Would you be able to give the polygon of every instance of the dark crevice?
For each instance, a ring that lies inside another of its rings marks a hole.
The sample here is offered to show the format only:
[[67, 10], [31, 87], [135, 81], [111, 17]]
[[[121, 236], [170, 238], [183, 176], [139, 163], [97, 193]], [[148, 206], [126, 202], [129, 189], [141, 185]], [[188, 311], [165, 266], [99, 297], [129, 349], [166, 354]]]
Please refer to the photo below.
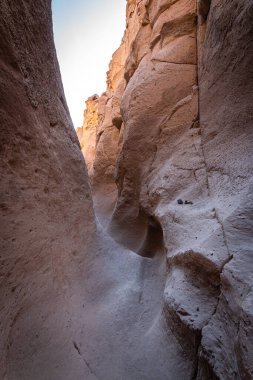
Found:
[[141, 247], [138, 252], [138, 254], [145, 257], [152, 258], [156, 255], [164, 252], [164, 246], [163, 231], [161, 226], [158, 220], [153, 216], [148, 216], [146, 236], [144, 241]]
[[74, 347], [80, 356], [81, 356], [81, 353], [79, 348], [77, 344], [75, 343], [77, 342], [73, 342]]
[[109, 228], [108, 232], [117, 242], [141, 256], [149, 258], [154, 258], [154, 257], [164, 253], [164, 244], [163, 231], [160, 223], [155, 216], [149, 214], [141, 207], [140, 207], [138, 216], [135, 218], [116, 218], [112, 219]]
[[86, 366], [91, 374], [93, 374], [96, 378], [96, 375], [87, 361], [82, 354], [80, 350], [80, 349], [75, 341], [73, 341], [73, 345], [75, 349], [81, 357]]
[[198, 9], [198, 11], [200, 15], [201, 16], [203, 21], [206, 21], [210, 10], [211, 4], [211, 0], [199, 0]]
[[123, 122], [121, 115], [120, 117], [114, 117], [112, 120], [113, 125], [118, 129], [120, 130]]

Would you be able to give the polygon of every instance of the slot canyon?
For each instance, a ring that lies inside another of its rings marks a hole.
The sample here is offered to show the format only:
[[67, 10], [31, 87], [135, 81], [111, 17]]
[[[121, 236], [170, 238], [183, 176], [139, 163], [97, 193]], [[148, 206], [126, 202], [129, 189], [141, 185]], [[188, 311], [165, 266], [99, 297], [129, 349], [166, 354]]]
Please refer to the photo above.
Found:
[[120, 46], [113, 55], [108, 69], [104, 93], [91, 95], [87, 100], [83, 126], [75, 131], [66, 102], [55, 48], [52, 21], [51, 0], [0, 0], [0, 89], [1, 161], [0, 342], [0, 380], [253, 380], [253, 64], [253, 0], [126, 0], [126, 27]]

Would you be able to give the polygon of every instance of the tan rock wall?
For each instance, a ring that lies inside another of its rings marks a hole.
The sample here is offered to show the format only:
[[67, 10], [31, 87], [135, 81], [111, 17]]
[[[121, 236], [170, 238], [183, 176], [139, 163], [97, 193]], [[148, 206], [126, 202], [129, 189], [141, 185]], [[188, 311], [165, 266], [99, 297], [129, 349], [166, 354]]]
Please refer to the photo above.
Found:
[[[67, 326], [68, 317], [67, 306], [70, 298], [71, 286], [78, 276], [80, 264], [85, 256], [87, 244], [95, 229], [91, 197], [86, 171], [76, 135], [70, 118], [63, 91], [53, 40], [50, 1], [38, 0], [35, 5], [33, 1], [8, 1], [2, 0], [0, 6], [0, 61], [1, 81], [0, 85], [1, 165], [1, 241], [0, 268], [0, 379], [23, 379], [60, 378], [64, 372], [70, 377], [71, 371], [64, 359], [67, 355], [75, 361], [75, 356], [66, 347], [67, 342], [71, 342], [70, 330]], [[80, 233], [85, 227], [87, 235]]]
[[198, 5], [192, 0], [128, 1], [126, 34], [110, 65], [107, 91], [101, 97], [88, 99], [85, 125], [78, 133], [80, 139], [86, 134], [83, 145], [91, 176], [96, 214], [104, 226], [109, 225], [110, 238], [100, 225], [95, 225], [90, 189], [83, 160], [64, 97], [53, 41], [50, 0], [39, 0], [35, 5], [32, 0], [12, 1], [2, 0], [0, 16], [1, 89], [0, 93], [1, 149], [0, 358], [0, 377], [5, 380], [84, 379], [180, 379], [205, 379], [252, 379], [252, 207], [252, 77], [252, 1], [200, 1]]
[[[128, 81], [131, 74], [145, 53], [145, 47], [143, 43], [143, 38], [139, 39], [142, 45], [137, 50], [131, 46], [136, 43], [135, 40], [137, 33], [143, 34], [143, 30], [142, 25], [144, 21], [146, 13], [144, 2], [131, 1], [127, 3], [126, 11], [127, 19], [126, 29], [120, 46], [112, 57], [107, 74], [107, 89], [98, 101], [98, 106], [97, 115], [93, 117], [99, 120], [96, 135], [96, 152], [93, 160], [86, 150], [82, 150], [88, 166], [89, 172], [93, 185], [98, 188], [105, 183], [115, 187], [115, 164], [118, 151], [120, 132], [122, 125], [122, 118], [120, 109], [121, 99], [126, 86], [126, 78]], [[83, 136], [79, 138], [81, 145], [85, 146], [88, 151], [93, 150], [94, 137], [90, 139], [90, 135], [84, 132], [85, 128], [91, 130], [96, 123], [85, 116], [85, 120], [83, 128], [83, 132], [77, 132]], [[87, 104], [87, 113], [91, 107]], [[126, 70], [126, 60], [129, 67]]]
[[[253, 71], [252, 67], [253, 51], [252, 45], [253, 29], [252, 21], [253, 13], [253, 5], [251, 1], [224, 1], [212, 0], [210, 10], [206, 23], [202, 24], [200, 31], [200, 41], [204, 40], [200, 47], [200, 54], [202, 58], [199, 69], [200, 75], [200, 122], [202, 130], [202, 141], [208, 177], [210, 195], [213, 200], [217, 217], [223, 229], [224, 241], [228, 251], [230, 259], [223, 267], [221, 274], [221, 292], [215, 313], [212, 319], [205, 329], [201, 354], [214, 367], [217, 374], [220, 378], [243, 379], [250, 379], [253, 375], [253, 366], [249, 358], [253, 351], [252, 277], [250, 268], [253, 263], [252, 249], [253, 245], [253, 236], [252, 211], [253, 207], [252, 192], [252, 166], [253, 158], [252, 154], [253, 132]], [[208, 8], [210, 1], [200, 2]]]
[[99, 122], [98, 111], [98, 107], [99, 99], [98, 95], [94, 95], [87, 99], [86, 104], [86, 109], [84, 113], [84, 122], [82, 128], [78, 128], [77, 133], [78, 138], [80, 143], [82, 152], [84, 156], [90, 178], [93, 174], [93, 164], [95, 156], [96, 148], [97, 133]]
[[[252, 237], [253, 229], [250, 216], [253, 206], [251, 197], [252, 167], [252, 99], [253, 95], [252, 72], [252, 5], [251, 1], [187, 0], [150, 1], [128, 1], [127, 12], [127, 26], [123, 43], [111, 62], [108, 77], [118, 83], [123, 71], [125, 81], [115, 100], [116, 87], [109, 85], [110, 99], [104, 115], [118, 114], [117, 119], [123, 121], [120, 133], [111, 145], [107, 144], [113, 130], [108, 129], [107, 138], [101, 140], [96, 152], [96, 168], [101, 165], [100, 152], [105, 149], [104, 141], [110, 148], [107, 152], [112, 170], [110, 180], [117, 183], [118, 193], [108, 232], [118, 241], [143, 256], [158, 256], [163, 246], [167, 257], [168, 272], [163, 298], [163, 316], [192, 361], [196, 379], [248, 379], [252, 377], [252, 367], [248, 356], [252, 351], [252, 301], [249, 269], [252, 265]], [[105, 182], [100, 174], [100, 197]], [[114, 59], [119, 68], [120, 76], [115, 75]], [[179, 204], [179, 199], [189, 204]]]
[[[40, 0], [35, 3], [29, 0], [7, 1], [3, 0], [0, 5], [0, 27], [1, 77], [0, 106], [1, 128], [1, 239], [0, 270], [0, 378], [4, 380], [37, 380], [54, 379], [71, 380], [165, 378], [169, 372], [173, 378], [184, 378], [192, 372], [192, 363], [186, 358], [179, 344], [168, 329], [165, 335], [160, 313], [160, 301], [164, 280], [164, 258], [150, 262], [117, 244], [95, 224], [92, 204], [85, 166], [69, 115], [64, 96], [53, 41], [50, 1]], [[106, 95], [101, 97], [97, 105], [99, 119], [105, 123], [97, 128], [111, 127], [111, 114]], [[107, 198], [102, 198], [102, 207]], [[106, 118], [103, 110], [107, 106]]]

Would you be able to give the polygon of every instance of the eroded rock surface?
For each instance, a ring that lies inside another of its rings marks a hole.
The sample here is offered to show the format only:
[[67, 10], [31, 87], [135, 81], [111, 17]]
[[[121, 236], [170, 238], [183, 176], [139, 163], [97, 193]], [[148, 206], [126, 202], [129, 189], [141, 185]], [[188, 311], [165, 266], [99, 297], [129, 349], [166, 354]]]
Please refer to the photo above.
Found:
[[50, 0], [38, 0], [35, 7], [32, 0], [2, 1], [0, 7], [1, 90], [0, 95], [1, 141], [1, 179], [0, 330], [0, 378], [5, 380], [86, 379], [125, 380], [252, 379], [252, 231], [252, 118], [253, 75], [252, 70], [252, 1], [218, 1], [168, 0], [128, 1], [126, 31], [120, 47], [113, 56], [107, 78], [107, 91], [99, 97], [88, 98], [85, 124], [78, 132], [89, 171], [97, 220], [94, 214], [88, 177], [83, 159], [66, 104], [53, 42]]
[[[251, 1], [188, 0], [152, 1], [128, 1], [126, 31], [120, 49], [112, 58], [108, 78], [122, 78], [120, 94], [108, 80], [108, 90], [112, 100], [117, 92], [117, 120], [122, 121], [118, 142], [114, 136], [108, 160], [112, 169], [110, 181], [117, 184], [118, 194], [114, 192], [115, 204], [109, 196], [103, 175], [98, 175], [99, 191], [94, 187], [93, 191], [95, 199], [108, 199], [107, 215], [110, 219], [108, 230], [115, 240], [143, 256], [153, 257], [165, 250], [167, 258], [166, 282], [162, 299], [162, 312], [165, 323], [171, 328], [193, 365], [192, 379], [249, 379], [253, 377], [253, 367], [249, 358], [253, 351], [252, 317], [253, 313], [252, 297], [253, 239], [252, 211], [253, 207], [252, 197], [253, 81], [252, 68], [253, 6]], [[101, 140], [95, 155], [94, 175], [101, 162], [98, 152], [106, 148]], [[104, 115], [111, 115], [115, 110], [113, 102], [109, 102]], [[102, 221], [105, 213], [101, 212], [101, 207], [95, 207]], [[106, 136], [113, 136], [109, 128]], [[131, 41], [125, 49], [126, 41]]]
[[[56, 379], [66, 372], [66, 378], [71, 378], [66, 357], [78, 366], [78, 359], [71, 347], [73, 338], [70, 329], [69, 303], [71, 286], [78, 275], [78, 269], [84, 258], [88, 242], [95, 230], [94, 217], [89, 184], [77, 138], [71, 122], [63, 91], [53, 40], [50, 1], [38, 0], [35, 7], [34, 1], [2, 1], [0, 7], [0, 60], [1, 73], [0, 108], [1, 130], [1, 243], [0, 266], [0, 379]], [[85, 228], [87, 234], [82, 233]]]
[[84, 156], [90, 178], [93, 174], [93, 165], [95, 154], [97, 134], [98, 122], [98, 96], [96, 94], [87, 99], [86, 104], [86, 109], [84, 113], [84, 122], [82, 128], [77, 128], [77, 135], [80, 142], [82, 152]]
[[83, 159], [69, 115], [64, 96], [53, 42], [50, 1], [39, 0], [34, 7], [34, 1], [5, 1], [1, 2], [1, 31], [0, 35], [1, 71], [0, 113], [1, 117], [1, 187], [0, 350], [0, 378], [5, 380], [94, 379], [187, 378], [192, 371], [192, 363], [186, 357], [179, 343], [163, 321], [160, 304], [165, 278], [165, 255], [150, 261], [118, 245], [95, 225], [89, 184]]

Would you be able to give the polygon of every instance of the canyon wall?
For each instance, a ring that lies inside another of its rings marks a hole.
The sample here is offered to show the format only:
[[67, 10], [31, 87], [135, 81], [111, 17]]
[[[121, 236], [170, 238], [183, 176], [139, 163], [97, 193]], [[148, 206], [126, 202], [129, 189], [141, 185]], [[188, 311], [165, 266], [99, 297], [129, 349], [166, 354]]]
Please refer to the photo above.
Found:
[[[89, 183], [83, 158], [70, 118], [63, 91], [53, 40], [51, 13], [51, 2], [47, 0], [38, 0], [35, 7], [32, 0], [3, 1], [0, 5], [0, 57], [1, 76], [0, 107], [1, 129], [1, 221], [0, 288], [0, 378], [4, 380], [61, 380], [127, 379], [188, 378], [193, 370], [192, 362], [186, 357], [182, 348], [172, 333], [163, 323], [160, 304], [165, 278], [165, 256], [151, 262], [120, 246], [103, 231], [99, 224], [96, 226]], [[96, 109], [97, 99], [93, 97], [89, 102]], [[93, 150], [86, 150], [92, 159]], [[105, 178], [109, 180], [111, 175], [106, 173]], [[91, 132], [92, 145], [94, 140]]]
[[[50, 0], [38, 0], [35, 7], [32, 0], [2, 0], [0, 7], [0, 41], [1, 194], [0, 315], [0, 378], [4, 380], [95, 380], [136, 380], [249, 379], [253, 378], [252, 357], [253, 350], [252, 243], [252, 122], [253, 79], [252, 66], [253, 5], [251, 1], [227, 0], [167, 0], [127, 1], [127, 24], [121, 46], [113, 56], [107, 76], [107, 91], [100, 96], [94, 95], [88, 99], [84, 125], [78, 132], [79, 144], [71, 122], [63, 91], [53, 40]], [[80, 147], [87, 161], [89, 180]]]
[[166, 255], [167, 277], [162, 298], [162, 313], [167, 325], [174, 333], [193, 364], [193, 379], [250, 379], [253, 375], [253, 368], [250, 360], [253, 350], [252, 318], [253, 314], [252, 295], [253, 239], [252, 208], [253, 76], [252, 68], [253, 6], [251, 1], [190, 0], [152, 1], [128, 1], [126, 31], [120, 47], [113, 56], [107, 76], [107, 91], [98, 100], [99, 107], [96, 149], [90, 172], [96, 211], [102, 223], [115, 240], [144, 257], [157, 257], [162, 254]]
[[0, 88], [1, 152], [1, 243], [0, 266], [0, 379], [51, 379], [62, 378], [64, 372], [69, 379], [71, 373], [75, 377], [64, 357], [78, 363], [72, 344], [71, 322], [69, 322], [69, 302], [73, 283], [78, 276], [80, 264], [85, 256], [88, 242], [95, 230], [95, 224], [90, 189], [84, 163], [65, 99], [53, 39], [51, 12], [51, 2], [47, 0], [31, 1], [14, 1], [2, 0], [0, 7], [0, 57], [1, 77]]
[[0, 5], [0, 57], [1, 77], [0, 106], [1, 128], [1, 215], [0, 294], [0, 378], [4, 380], [35, 380], [55, 379], [74, 380], [93, 379], [188, 378], [193, 370], [192, 361], [186, 357], [182, 348], [170, 330], [164, 325], [161, 313], [160, 302], [165, 280], [165, 256], [151, 262], [114, 242], [95, 221], [89, 183], [83, 158], [70, 118], [63, 91], [53, 40], [50, 0], [38, 0], [35, 6], [32, 0], [3, 1]]

